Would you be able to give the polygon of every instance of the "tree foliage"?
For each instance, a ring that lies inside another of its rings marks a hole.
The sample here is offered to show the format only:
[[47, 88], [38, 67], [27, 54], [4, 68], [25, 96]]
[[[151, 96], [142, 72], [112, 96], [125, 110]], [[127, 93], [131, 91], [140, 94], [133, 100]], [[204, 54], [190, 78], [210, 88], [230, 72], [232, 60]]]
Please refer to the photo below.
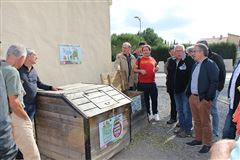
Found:
[[209, 44], [209, 48], [214, 52], [215, 52], [220, 55], [225, 59], [232, 59], [233, 61], [234, 62], [235, 62], [237, 49], [236, 50], [236, 45], [233, 43], [226, 42], [222, 42], [220, 43], [215, 43]]
[[[152, 50], [155, 50], [161, 48], [161, 47], [166, 48], [166, 46], [163, 39], [156, 34], [153, 29], [149, 28], [148, 28], [141, 33], [137, 34], [132, 34], [126, 33], [118, 35], [116, 34], [112, 34], [111, 38], [112, 54], [112, 60], [115, 60], [116, 54], [120, 53], [121, 51], [121, 49], [122, 43], [127, 42], [129, 42], [132, 46], [132, 53], [138, 47], [138, 43], [141, 41], [146, 41], [152, 48]], [[159, 52], [155, 52], [157, 56], [157, 54]]]
[[140, 36], [135, 34], [123, 33], [125, 34], [115, 35], [117, 34], [112, 34], [111, 40], [112, 52], [112, 60], [114, 60], [117, 54], [121, 52], [122, 43], [127, 42], [129, 42], [132, 46], [132, 53], [138, 46], [138, 44], [139, 42], [144, 40], [143, 37]]

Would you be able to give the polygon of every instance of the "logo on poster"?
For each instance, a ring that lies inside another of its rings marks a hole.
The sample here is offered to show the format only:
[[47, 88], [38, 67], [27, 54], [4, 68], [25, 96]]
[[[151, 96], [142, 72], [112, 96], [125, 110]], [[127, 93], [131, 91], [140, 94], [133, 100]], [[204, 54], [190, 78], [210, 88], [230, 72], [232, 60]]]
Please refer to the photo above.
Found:
[[122, 125], [120, 121], [120, 119], [115, 119], [113, 129], [113, 135], [116, 139], [117, 138], [121, 135], [122, 131]]

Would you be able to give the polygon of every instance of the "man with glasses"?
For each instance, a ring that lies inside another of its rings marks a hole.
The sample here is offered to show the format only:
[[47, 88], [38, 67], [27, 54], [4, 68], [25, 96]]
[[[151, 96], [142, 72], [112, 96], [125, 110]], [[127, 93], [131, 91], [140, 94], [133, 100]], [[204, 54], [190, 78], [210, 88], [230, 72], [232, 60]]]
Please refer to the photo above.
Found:
[[23, 65], [19, 70], [20, 77], [22, 81], [24, 89], [26, 93], [26, 94], [24, 97], [25, 110], [32, 121], [33, 121], [34, 116], [36, 111], [36, 100], [37, 90], [38, 88], [46, 90], [51, 90], [56, 91], [60, 88], [58, 88], [42, 83], [38, 75], [36, 69], [32, 66], [35, 65], [37, 62], [37, 54], [34, 50], [30, 49], [27, 49], [27, 56], [25, 61]]
[[176, 131], [174, 132], [176, 133], [178, 137], [183, 138], [191, 136], [192, 121], [192, 117], [189, 105], [188, 99], [185, 93], [191, 74], [192, 67], [195, 62], [194, 61], [191, 57], [185, 54], [185, 48], [182, 44], [178, 44], [174, 46], [175, 63], [174, 68], [172, 75], [173, 74], [174, 74], [174, 78], [173, 83], [174, 81], [173, 87], [174, 97], [176, 105], [176, 109], [178, 113], [178, 117], [180, 128]]
[[[213, 101], [212, 102], [211, 108], [212, 122], [212, 126], [213, 138], [219, 136], [219, 114], [217, 106], [217, 99], [221, 91], [223, 90], [225, 82], [226, 75], [226, 71], [224, 62], [222, 57], [218, 54], [214, 52], [213, 53], [209, 47], [208, 52], [208, 58], [215, 62], [219, 70], [219, 81], [218, 86], [216, 91], [216, 95]], [[202, 40], [197, 42], [197, 43], [201, 43], [206, 45], [208, 48], [208, 44], [206, 40]]]
[[199, 153], [205, 153], [209, 152], [212, 143], [211, 120], [210, 121], [211, 104], [215, 97], [218, 84], [219, 70], [215, 62], [214, 62], [208, 58], [208, 48], [205, 44], [199, 43], [194, 46], [193, 55], [194, 60], [198, 63], [193, 66], [192, 73], [187, 89], [186, 93], [189, 98], [189, 102], [194, 122], [194, 128], [196, 136], [194, 140], [185, 144], [192, 146], [199, 145], [203, 145]]

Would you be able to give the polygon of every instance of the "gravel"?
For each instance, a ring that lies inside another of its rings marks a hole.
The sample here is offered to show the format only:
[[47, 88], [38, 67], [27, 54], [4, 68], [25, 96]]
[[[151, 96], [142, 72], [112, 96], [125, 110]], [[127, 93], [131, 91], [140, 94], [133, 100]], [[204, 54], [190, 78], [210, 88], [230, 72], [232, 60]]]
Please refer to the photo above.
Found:
[[[192, 160], [207, 160], [209, 157], [209, 153], [203, 154], [198, 153], [202, 146], [194, 146], [194, 147], [186, 145], [185, 143], [193, 140], [193, 137], [184, 138], [180, 138], [176, 137], [173, 133], [175, 125], [167, 125], [166, 122], [169, 118], [170, 108], [169, 97], [166, 91], [166, 87], [163, 85], [159, 85], [158, 88], [159, 94], [158, 98], [159, 106], [158, 104], [159, 109], [159, 113], [161, 120], [158, 122], [149, 123], [149, 125], [144, 128], [138, 133], [133, 137], [131, 144], [112, 158], [112, 160]], [[227, 99], [225, 95], [220, 95], [218, 101], [218, 106], [220, 118], [220, 127], [219, 129], [220, 133], [219, 137], [213, 139], [213, 141], [217, 141], [222, 136], [221, 134], [228, 109]], [[227, 86], [223, 89], [226, 90]]]

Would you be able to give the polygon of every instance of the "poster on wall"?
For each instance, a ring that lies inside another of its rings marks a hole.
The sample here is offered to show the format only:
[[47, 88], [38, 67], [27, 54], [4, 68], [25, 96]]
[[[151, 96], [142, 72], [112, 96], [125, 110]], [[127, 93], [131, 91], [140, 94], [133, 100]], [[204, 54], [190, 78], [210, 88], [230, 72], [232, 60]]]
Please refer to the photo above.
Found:
[[131, 106], [132, 110], [132, 113], [134, 113], [138, 111], [142, 110], [141, 95], [139, 95], [137, 96], [132, 98]]
[[122, 113], [111, 118], [99, 123], [99, 132], [100, 148], [103, 149], [108, 147], [109, 145], [114, 143], [122, 139], [123, 135], [123, 117]]
[[80, 45], [59, 45], [60, 59], [60, 64], [81, 64], [81, 50]]

